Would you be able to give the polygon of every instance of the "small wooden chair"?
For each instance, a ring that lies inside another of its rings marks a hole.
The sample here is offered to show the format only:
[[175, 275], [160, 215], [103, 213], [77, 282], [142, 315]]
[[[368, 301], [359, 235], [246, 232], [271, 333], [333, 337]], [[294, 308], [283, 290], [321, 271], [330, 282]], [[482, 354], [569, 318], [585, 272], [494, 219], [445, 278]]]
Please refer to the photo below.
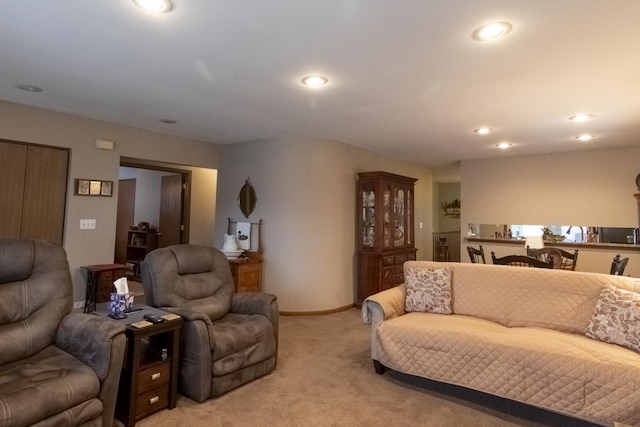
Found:
[[611, 276], [612, 275], [623, 275], [624, 270], [629, 260], [629, 258], [627, 257], [622, 259], [620, 258], [620, 254], [618, 254], [613, 258], [610, 271]]
[[575, 271], [577, 263], [578, 253], [578, 249], [575, 249], [573, 254], [563, 249], [552, 247], [548, 247], [537, 249], [532, 249], [526, 246], [527, 255], [539, 259], [548, 263], [549, 256], [554, 256], [554, 268], [559, 269], [565, 269]]
[[469, 255], [472, 264], [473, 263], [480, 263], [480, 261], [484, 264], [486, 264], [485, 255], [484, 256], [483, 246], [479, 244], [479, 249], [469, 246], [467, 246], [467, 251]]
[[530, 256], [522, 255], [508, 255], [497, 259], [493, 250], [491, 253], [493, 264], [500, 265], [504, 265], [524, 267], [532, 267], [553, 269], [554, 267], [553, 257], [551, 254], [548, 261], [543, 261]]

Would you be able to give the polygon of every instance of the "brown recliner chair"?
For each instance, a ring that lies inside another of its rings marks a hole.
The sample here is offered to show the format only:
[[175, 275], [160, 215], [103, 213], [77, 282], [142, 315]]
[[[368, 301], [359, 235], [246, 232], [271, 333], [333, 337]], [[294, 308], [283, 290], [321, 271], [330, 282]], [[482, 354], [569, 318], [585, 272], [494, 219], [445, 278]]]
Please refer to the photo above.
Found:
[[198, 402], [221, 395], [241, 385], [267, 374], [275, 369], [277, 361], [279, 313], [275, 295], [263, 293], [235, 293], [229, 262], [220, 250], [207, 246], [182, 244], [157, 249], [148, 254], [141, 264], [142, 281], [147, 304], [181, 315], [184, 321], [181, 338], [178, 388], [180, 393]]
[[73, 287], [66, 254], [63, 248], [41, 240], [0, 239], [0, 425], [16, 427], [30, 425], [109, 426], [113, 424], [114, 412], [126, 342], [123, 326], [90, 314], [70, 314], [73, 308]]

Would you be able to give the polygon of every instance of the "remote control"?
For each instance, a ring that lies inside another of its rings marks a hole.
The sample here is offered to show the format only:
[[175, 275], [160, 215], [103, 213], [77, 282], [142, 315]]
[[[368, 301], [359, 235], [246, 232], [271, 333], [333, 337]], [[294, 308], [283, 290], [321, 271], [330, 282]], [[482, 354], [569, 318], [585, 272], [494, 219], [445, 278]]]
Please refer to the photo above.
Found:
[[160, 317], [155, 315], [150, 314], [146, 314], [142, 317], [144, 317], [144, 319], [154, 324], [160, 323], [164, 321], [165, 320]]

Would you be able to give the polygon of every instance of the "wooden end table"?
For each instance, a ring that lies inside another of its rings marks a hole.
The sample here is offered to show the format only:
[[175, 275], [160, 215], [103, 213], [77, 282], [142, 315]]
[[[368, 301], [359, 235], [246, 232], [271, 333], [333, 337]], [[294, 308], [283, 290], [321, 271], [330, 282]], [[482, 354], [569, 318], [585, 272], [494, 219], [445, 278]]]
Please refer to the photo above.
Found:
[[127, 313], [127, 318], [117, 320], [108, 316], [109, 303], [97, 304], [95, 314], [126, 326], [127, 343], [117, 399], [115, 415], [126, 427], [134, 426], [135, 422], [162, 409], [172, 409], [176, 406], [177, 394], [177, 380], [179, 349], [179, 333], [182, 326], [182, 317], [143, 327], [133, 325], [144, 320], [144, 315], [171, 316], [168, 312], [145, 305], [135, 304], [132, 312]]

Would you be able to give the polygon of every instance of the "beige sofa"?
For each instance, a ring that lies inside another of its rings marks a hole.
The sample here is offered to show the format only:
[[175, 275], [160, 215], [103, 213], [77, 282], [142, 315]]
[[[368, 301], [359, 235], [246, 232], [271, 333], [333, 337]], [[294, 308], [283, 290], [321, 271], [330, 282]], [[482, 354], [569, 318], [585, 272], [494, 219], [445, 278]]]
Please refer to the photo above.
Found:
[[[618, 289], [640, 292], [638, 279], [592, 273], [478, 264], [413, 261], [404, 264], [406, 283], [369, 297], [362, 304], [363, 321], [371, 325], [371, 353], [377, 373], [383, 373], [385, 368], [446, 383], [457, 385], [532, 405], [602, 425], [640, 425], [640, 353], [621, 346], [586, 337], [587, 328], [593, 328], [592, 317], [605, 283]], [[451, 315], [428, 312], [404, 312], [409, 273], [444, 268], [450, 271]]]

